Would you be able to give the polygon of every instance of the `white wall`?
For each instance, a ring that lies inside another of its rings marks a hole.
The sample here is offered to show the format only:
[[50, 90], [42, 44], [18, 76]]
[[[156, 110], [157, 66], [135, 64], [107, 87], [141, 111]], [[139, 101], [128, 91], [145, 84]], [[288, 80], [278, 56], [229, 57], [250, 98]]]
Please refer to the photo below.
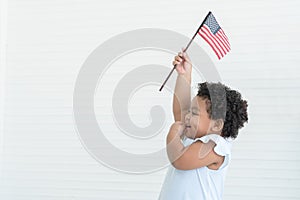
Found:
[[[1, 61], [1, 85], [1, 94], [5, 94], [5, 111], [1, 109], [1, 146], [1, 176], [0, 199], [12, 200], [23, 199], [33, 200], [50, 199], [68, 200], [75, 199], [156, 199], [159, 193], [166, 169], [150, 174], [135, 175], [117, 172], [105, 167], [92, 158], [82, 146], [75, 130], [72, 107], [74, 84], [81, 66], [89, 54], [99, 45], [113, 36], [128, 31], [141, 28], [160, 28], [172, 30], [191, 37], [207, 11], [212, 10], [230, 38], [233, 51], [219, 62], [206, 43], [199, 38], [195, 40], [205, 49], [215, 63], [223, 81], [230, 86], [239, 90], [249, 102], [249, 123], [241, 132], [233, 148], [233, 159], [226, 179], [224, 199], [228, 200], [249, 199], [270, 200], [279, 199], [292, 200], [300, 198], [300, 139], [299, 128], [300, 112], [299, 108], [300, 84], [299, 54], [300, 50], [300, 17], [299, 12], [300, 2], [295, 0], [278, 1], [272, 0], [256, 1], [218, 0], [204, 1], [189, 0], [185, 1], [140, 1], [136, 0], [126, 1], [117, 0], [105, 1], [62, 0], [60, 1], [16, 0], [7, 1], [1, 0], [1, 19], [6, 16], [2, 11], [7, 11], [7, 47], [1, 38], [1, 59], [5, 58], [7, 62]], [[133, 112], [137, 112], [136, 120], [143, 125], [149, 123], [149, 109], [142, 107], [149, 97], [136, 98], [136, 107], [132, 106]], [[120, 135], [123, 139], [114, 143], [129, 151], [136, 152], [142, 151], [142, 145], [128, 146], [132, 142]], [[147, 151], [154, 151], [164, 144], [165, 132], [156, 137], [153, 144], [148, 144]], [[171, 122], [170, 94], [166, 92], [162, 100], [169, 115], [167, 122]], [[171, 67], [171, 54], [158, 61], [148, 60]], [[5, 20], [1, 20], [1, 36], [6, 32]], [[117, 74], [112, 72], [107, 78], [112, 82], [116, 81]], [[108, 129], [117, 127], [108, 120], [104, 125]], [[111, 117], [106, 106], [107, 112], [103, 116]], [[102, 109], [99, 101], [95, 108]], [[107, 86], [106, 91], [114, 89]], [[145, 62], [141, 58], [138, 64]]]
[[0, 158], [1, 162], [0, 167], [0, 177], [2, 177], [2, 165], [3, 161], [2, 160], [4, 156], [4, 113], [5, 85], [5, 81], [6, 61], [6, 57], [7, 37], [7, 1], [5, 0], [1, 0], [0, 3]]

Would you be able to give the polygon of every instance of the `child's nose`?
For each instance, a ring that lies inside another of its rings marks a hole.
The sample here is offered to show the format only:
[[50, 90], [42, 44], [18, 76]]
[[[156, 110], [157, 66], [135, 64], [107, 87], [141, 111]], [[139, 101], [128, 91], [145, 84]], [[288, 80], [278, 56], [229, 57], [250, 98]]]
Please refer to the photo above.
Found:
[[185, 123], [189, 123], [191, 115], [189, 112], [187, 115], [186, 113], [185, 119]]

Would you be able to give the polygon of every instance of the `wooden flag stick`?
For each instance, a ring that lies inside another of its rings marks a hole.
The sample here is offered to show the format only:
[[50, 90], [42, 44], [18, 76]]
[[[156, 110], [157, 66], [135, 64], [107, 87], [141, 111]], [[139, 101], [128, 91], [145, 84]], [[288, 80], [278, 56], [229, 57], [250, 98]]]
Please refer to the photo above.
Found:
[[[207, 19], [208, 17], [211, 13], [211, 11], [209, 11], [209, 12], [206, 16], [201, 24], [191, 39], [184, 50], [182, 51], [185, 52], [186, 52], [189, 47], [197, 34], [198, 33], [200, 29], [203, 25]], [[176, 68], [176, 65], [175, 65], [168, 75], [167, 77], [160, 88], [159, 91], [161, 91], [170, 77], [173, 72]]]

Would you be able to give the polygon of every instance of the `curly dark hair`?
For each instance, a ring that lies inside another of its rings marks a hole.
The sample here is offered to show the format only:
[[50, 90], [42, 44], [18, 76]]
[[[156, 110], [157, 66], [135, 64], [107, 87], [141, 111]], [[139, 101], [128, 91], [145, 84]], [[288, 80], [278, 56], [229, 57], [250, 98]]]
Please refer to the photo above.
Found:
[[221, 119], [225, 122], [222, 131], [221, 136], [225, 138], [236, 138], [238, 134], [238, 130], [243, 127], [245, 122], [248, 122], [248, 116], [247, 109], [248, 105], [247, 101], [242, 99], [241, 94], [237, 91], [231, 89], [223, 84], [219, 83], [211, 83], [206, 82], [198, 84], [198, 91], [197, 96], [198, 96], [206, 100], [207, 110], [210, 118], [214, 120]]

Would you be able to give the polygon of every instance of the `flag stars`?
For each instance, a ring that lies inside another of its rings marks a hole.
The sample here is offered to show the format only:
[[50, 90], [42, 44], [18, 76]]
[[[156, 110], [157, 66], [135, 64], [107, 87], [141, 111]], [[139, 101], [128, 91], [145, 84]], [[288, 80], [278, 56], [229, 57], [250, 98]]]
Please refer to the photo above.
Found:
[[221, 28], [213, 15], [210, 15], [206, 21], [205, 24], [210, 28], [212, 33], [215, 34], [217, 33], [220, 28]]

